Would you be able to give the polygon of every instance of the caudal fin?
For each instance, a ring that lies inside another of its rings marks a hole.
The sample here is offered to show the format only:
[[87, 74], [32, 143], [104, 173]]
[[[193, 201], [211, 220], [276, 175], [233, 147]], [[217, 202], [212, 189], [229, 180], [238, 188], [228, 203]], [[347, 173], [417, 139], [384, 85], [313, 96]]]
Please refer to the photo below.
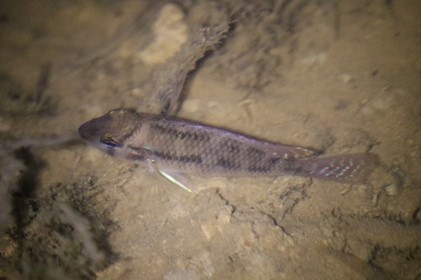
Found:
[[299, 165], [302, 172], [302, 175], [322, 179], [331, 180], [348, 183], [363, 183], [377, 163], [377, 159], [375, 155], [371, 154], [348, 154], [346, 155], [342, 155], [323, 158], [317, 158], [302, 160], [299, 161]]

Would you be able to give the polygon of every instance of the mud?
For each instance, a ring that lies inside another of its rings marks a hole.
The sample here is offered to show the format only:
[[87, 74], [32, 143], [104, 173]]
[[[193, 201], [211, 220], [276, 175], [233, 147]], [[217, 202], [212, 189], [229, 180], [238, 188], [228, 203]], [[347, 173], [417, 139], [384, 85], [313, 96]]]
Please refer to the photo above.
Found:
[[[0, 17], [0, 182], [1, 204], [0, 277], [4, 279], [303, 279], [419, 279], [421, 275], [421, 154], [421, 5], [413, 1], [362, 0], [358, 1], [220, 1], [218, 5], [193, 0], [169, 5], [164, 1], [38, 1], [1, 2]], [[157, 88], [167, 88], [181, 62], [174, 58], [201, 24], [218, 21], [221, 14], [230, 16], [229, 30], [196, 65], [194, 70], [188, 75], [178, 116], [188, 119], [253, 135], [276, 142], [315, 148], [328, 155], [369, 151], [378, 155], [381, 164], [365, 185], [351, 185], [287, 176], [272, 178], [192, 178], [198, 191], [189, 193], [152, 174], [143, 166], [109, 157], [77, 140], [76, 130], [83, 122], [116, 108], [146, 108]]]

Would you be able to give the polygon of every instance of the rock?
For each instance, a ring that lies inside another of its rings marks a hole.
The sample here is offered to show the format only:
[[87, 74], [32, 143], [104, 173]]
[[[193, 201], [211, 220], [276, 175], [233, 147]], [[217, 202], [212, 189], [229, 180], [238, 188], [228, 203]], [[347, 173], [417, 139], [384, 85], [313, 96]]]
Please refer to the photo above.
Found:
[[187, 31], [188, 30], [187, 25], [184, 19], [184, 15], [180, 7], [174, 4], [166, 4], [161, 10], [158, 18], [154, 25], [153, 31], [155, 36], [155, 40], [140, 53], [140, 57], [142, 61], [149, 65], [162, 64], [177, 53], [180, 49], [182, 44], [186, 41], [188, 36]]

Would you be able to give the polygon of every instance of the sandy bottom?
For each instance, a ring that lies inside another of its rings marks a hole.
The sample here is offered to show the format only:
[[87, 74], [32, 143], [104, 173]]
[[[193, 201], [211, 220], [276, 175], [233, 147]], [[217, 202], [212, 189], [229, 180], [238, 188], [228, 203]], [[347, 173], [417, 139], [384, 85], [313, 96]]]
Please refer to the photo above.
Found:
[[[367, 184], [350, 186], [338, 183], [288, 176], [273, 178], [191, 178], [197, 188], [193, 194], [176, 187], [140, 165], [110, 157], [79, 141], [51, 146], [51, 137], [73, 137], [80, 124], [115, 108], [141, 108], [152, 95], [154, 74], [165, 69], [170, 58], [192, 29], [191, 18], [207, 15], [192, 12], [196, 1], [186, 1], [171, 24], [156, 23], [165, 1], [39, 1], [3, 1], [0, 10], [0, 112], [2, 223], [0, 278], [5, 279], [245, 279], [421, 279], [421, 267], [421, 5], [409, 0], [395, 1], [366, 0], [348, 1], [254, 1], [220, 1], [232, 18], [231, 28], [219, 45], [197, 64], [185, 87], [185, 100], [178, 115], [188, 119], [249, 134], [276, 142], [315, 148], [331, 155], [369, 151], [378, 155], [381, 163]], [[152, 47], [161, 35], [166, 53]]]

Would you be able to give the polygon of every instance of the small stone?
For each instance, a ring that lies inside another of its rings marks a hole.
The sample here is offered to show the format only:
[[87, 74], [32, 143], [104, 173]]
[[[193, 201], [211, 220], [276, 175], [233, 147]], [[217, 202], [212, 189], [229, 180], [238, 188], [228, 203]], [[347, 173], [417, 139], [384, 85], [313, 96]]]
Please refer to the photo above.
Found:
[[415, 143], [416, 142], [412, 139], [409, 139], [406, 141], [409, 146], [413, 146]]
[[140, 97], [144, 95], [143, 91], [139, 88], [135, 87], [137, 88], [133, 88], [131, 91], [131, 94], [136, 97]]
[[351, 83], [349, 82], [353, 81], [353, 79], [351, 75], [347, 74], [341, 74], [336, 78], [340, 81], [344, 83]]
[[201, 108], [202, 107], [201, 103], [199, 99], [194, 99], [193, 98], [185, 100], [183, 106], [183, 110], [190, 113], [194, 113], [198, 112]]
[[214, 108], [218, 106], [218, 102], [216, 101], [208, 101], [206, 104], [207, 107], [210, 108]]
[[216, 229], [214, 225], [208, 224], [202, 224], [201, 227], [202, 231], [204, 234], [206, 238], [206, 239], [211, 240], [209, 239], [213, 238], [216, 233]]
[[325, 53], [312, 53], [302, 59], [301, 62], [301, 63], [305, 68], [310, 69], [316, 66], [324, 65], [327, 59], [327, 54]]
[[217, 219], [219, 224], [224, 225], [229, 224], [231, 221], [231, 215], [228, 213], [221, 213], [218, 217]]
[[141, 59], [148, 65], [162, 64], [175, 55], [180, 49], [182, 44], [187, 40], [188, 34], [188, 28], [184, 18], [184, 14], [181, 8], [174, 4], [166, 4], [161, 10], [157, 20], [154, 25], [154, 33], [155, 37], [154, 41], [139, 54]]
[[386, 193], [390, 196], [396, 196], [398, 192], [398, 186], [395, 184], [391, 184], [384, 187]]

